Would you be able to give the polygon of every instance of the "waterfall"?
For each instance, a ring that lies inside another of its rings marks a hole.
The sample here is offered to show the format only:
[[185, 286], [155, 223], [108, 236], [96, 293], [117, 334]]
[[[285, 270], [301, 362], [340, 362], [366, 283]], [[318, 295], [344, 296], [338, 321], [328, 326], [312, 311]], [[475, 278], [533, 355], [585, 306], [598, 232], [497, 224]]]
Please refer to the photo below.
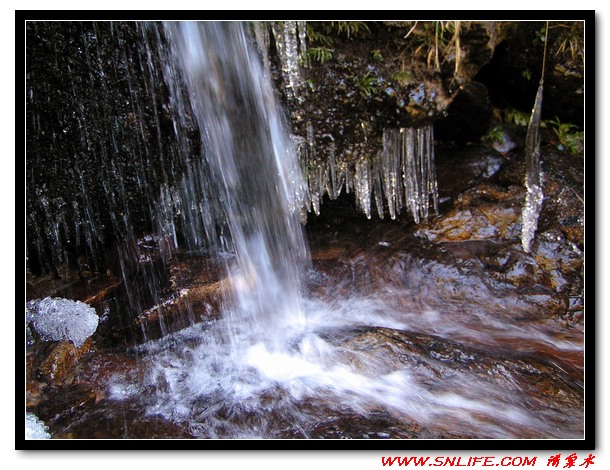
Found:
[[278, 341], [279, 337], [273, 334], [273, 329], [282, 316], [298, 312], [301, 285], [300, 274], [308, 256], [298, 212], [302, 204], [302, 179], [295, 151], [272, 87], [241, 23], [235, 22], [166, 23], [165, 27], [176, 66], [185, 82], [194, 116], [200, 129], [206, 163], [209, 168], [208, 186], [216, 188], [215, 220], [221, 220], [229, 229], [231, 246], [236, 258], [227, 265], [233, 296], [228, 300], [228, 312], [236, 316], [232, 329], [246, 329], [255, 337]]
[[[487, 285], [457, 273], [448, 278], [464, 283], [464, 305], [438, 297], [447, 268], [436, 258], [422, 266], [416, 257], [407, 256], [412, 245], [397, 235], [371, 235], [360, 246], [343, 241], [332, 269], [312, 269], [302, 223], [308, 209], [318, 214], [325, 193], [334, 200], [344, 191], [354, 193], [357, 206], [371, 219], [374, 213], [394, 219], [407, 212], [417, 223], [438, 208], [432, 127], [384, 129], [377, 154], [345, 153], [330, 135], [324, 135], [325, 149], [316, 148], [313, 125], [306, 126], [306, 137], [291, 135], [271, 81], [271, 62], [262, 55], [274, 33], [288, 105], [305, 101], [297, 57], [305, 52], [305, 23], [288, 21], [269, 28], [237, 22], [178, 22], [93, 26], [78, 23], [60, 46], [69, 49], [75, 36], [91, 47], [65, 63], [66, 50], [54, 50], [50, 75], [82, 65], [72, 93], [53, 95], [53, 87], [28, 87], [28, 126], [34, 133], [49, 134], [46, 102], [68, 103], [71, 110], [55, 115], [76, 143], [67, 146], [58, 137], [54, 151], [68, 154], [57, 161], [39, 144], [28, 154], [28, 164], [41, 154], [38, 172], [71, 169], [72, 178], [53, 178], [53, 185], [75, 188], [73, 217], [66, 202], [44, 186], [30, 192], [28, 202], [39, 213], [28, 227], [37, 231], [36, 241], [51, 237], [51, 252], [33, 242], [29, 249], [50, 263], [63, 263], [67, 244], [84, 239], [90, 252], [101, 251], [104, 226], [129, 245], [119, 261], [135, 265], [152, 295], [161, 287], [151, 262], [138, 256], [138, 235], [157, 242], [161, 261], [170, 261], [176, 247], [193, 266], [212, 257], [225, 265], [220, 316], [196, 321], [178, 331], [162, 330], [162, 337], [120, 350], [120, 366], [107, 374], [92, 368], [101, 383], [100, 405], [127, 430], [129, 417], [124, 410], [168, 421], [193, 438], [212, 438], [421, 437], [441, 435], [519, 437], [525, 427], [531, 436], [565, 437], [577, 433], [579, 422], [559, 409], [536, 410], [538, 396], [519, 390], [521, 375], [535, 375], [520, 355], [504, 357], [507, 341], [523, 345], [522, 353], [535, 344], [545, 351], [556, 338], [536, 323], [515, 322], [515, 310], [489, 296]], [[45, 438], [48, 433], [34, 416], [26, 416], [32, 433]], [[129, 302], [130, 312], [141, 313], [140, 292], [134, 287]], [[568, 339], [559, 340], [558, 353], [579, 350]], [[32, 55], [57, 46], [43, 39]], [[79, 345], [94, 323], [85, 332], [68, 338]], [[546, 359], [539, 364], [546, 380], [550, 366]], [[59, 338], [57, 323], [52, 322], [50, 338]], [[482, 349], [496, 347], [498, 352], [486, 356]], [[39, 175], [32, 171], [28, 178], [36, 184]], [[487, 299], [491, 310], [478, 307]], [[445, 290], [462, 289], [453, 282]], [[350, 434], [339, 431], [348, 423]], [[33, 72], [45, 76], [43, 66]], [[108, 92], [117, 85], [116, 97]]]

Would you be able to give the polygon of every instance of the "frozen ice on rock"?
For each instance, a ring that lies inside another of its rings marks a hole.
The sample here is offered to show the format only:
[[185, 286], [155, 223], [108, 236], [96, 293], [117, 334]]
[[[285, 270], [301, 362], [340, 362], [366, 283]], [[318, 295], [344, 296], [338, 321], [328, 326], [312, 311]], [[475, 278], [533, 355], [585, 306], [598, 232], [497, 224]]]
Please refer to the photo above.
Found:
[[416, 223], [427, 219], [431, 209], [438, 213], [438, 194], [434, 148], [434, 130], [432, 124], [419, 128], [389, 128], [383, 130], [383, 148], [375, 157], [366, 156], [348, 161], [345, 155], [338, 154], [333, 142], [326, 151], [316, 146], [313, 126], [309, 125], [307, 131], [307, 138], [296, 139], [297, 153], [302, 164], [307, 184], [305, 191], [306, 209], [320, 216], [320, 206], [325, 192], [331, 200], [338, 199], [344, 187], [346, 193], [352, 192], [356, 195], [357, 206], [368, 218], [372, 218], [375, 206], [379, 218], [384, 219], [385, 207], [391, 219], [396, 219], [403, 211], [411, 213]]
[[45, 297], [47, 298], [29, 301], [26, 306], [26, 318], [28, 323], [38, 334], [43, 341], [70, 341], [77, 347], [82, 346], [86, 339], [96, 331], [99, 321], [95, 309], [84, 303], [67, 299]]
[[25, 438], [28, 439], [49, 439], [52, 437], [48, 432], [48, 427], [32, 413], [27, 412], [26, 415]]

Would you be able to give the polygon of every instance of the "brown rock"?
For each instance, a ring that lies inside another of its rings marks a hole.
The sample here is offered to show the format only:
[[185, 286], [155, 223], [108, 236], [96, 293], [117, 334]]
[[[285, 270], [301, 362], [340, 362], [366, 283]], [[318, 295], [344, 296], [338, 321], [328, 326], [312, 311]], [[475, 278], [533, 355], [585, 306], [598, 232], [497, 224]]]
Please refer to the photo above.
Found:
[[90, 336], [81, 347], [77, 348], [70, 342], [60, 342], [55, 345], [48, 355], [38, 367], [37, 370], [38, 374], [50, 382], [55, 383], [63, 383], [69, 381], [73, 374], [74, 368], [78, 360], [90, 351], [93, 345], [93, 340]]

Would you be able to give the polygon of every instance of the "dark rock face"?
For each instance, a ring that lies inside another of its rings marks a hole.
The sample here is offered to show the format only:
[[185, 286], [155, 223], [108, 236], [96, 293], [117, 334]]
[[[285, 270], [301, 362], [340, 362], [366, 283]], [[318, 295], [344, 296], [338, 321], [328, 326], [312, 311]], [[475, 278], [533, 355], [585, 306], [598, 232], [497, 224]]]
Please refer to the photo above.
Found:
[[28, 266], [33, 272], [56, 271], [65, 264], [75, 269], [79, 255], [89, 258], [92, 270], [104, 271], [108, 264], [104, 256], [105, 248], [117, 240], [121, 241], [154, 228], [152, 215], [160, 186], [173, 180], [183, 167], [180, 151], [197, 151], [195, 140], [192, 149], [179, 149], [175, 136], [176, 132], [193, 132], [177, 128], [174, 123], [159, 56], [163, 41], [154, 28], [139, 23], [105, 22], [36, 22], [26, 23], [26, 62], [27, 200]]
[[[492, 59], [477, 75], [475, 80], [482, 82], [488, 89], [492, 104], [503, 109], [515, 109], [530, 114], [542, 72], [547, 22], [527, 21], [516, 24], [510, 35], [497, 45]], [[581, 129], [584, 122], [584, 22], [580, 21], [552, 22], [548, 23], [546, 61], [544, 76], [544, 96], [542, 110], [542, 118], [546, 120], [558, 119], [563, 123], [570, 123]]]

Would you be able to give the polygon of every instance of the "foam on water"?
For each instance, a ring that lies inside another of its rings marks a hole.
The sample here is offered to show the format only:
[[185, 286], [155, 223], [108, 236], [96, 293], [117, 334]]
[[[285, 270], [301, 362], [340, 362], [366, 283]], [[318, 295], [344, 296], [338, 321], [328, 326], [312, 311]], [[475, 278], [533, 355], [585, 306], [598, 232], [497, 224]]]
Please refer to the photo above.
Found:
[[[365, 337], [358, 343], [358, 331], [366, 332], [371, 328], [386, 328], [390, 331], [422, 332], [433, 328], [420, 320], [423, 316], [399, 311], [375, 298], [352, 298], [333, 301], [314, 299], [306, 301], [295, 322], [287, 321], [277, 328], [283, 338], [284, 348], [276, 348], [266, 340], [254, 341], [247, 331], [227, 325], [233, 320], [229, 317], [207, 325], [200, 324], [139, 348], [148, 373], [144, 384], [116, 387], [115, 399], [139, 396], [145, 391], [156, 390], [149, 398], [149, 411], [186, 426], [201, 437], [244, 438], [272, 438], [289, 428], [311, 429], [331, 415], [345, 413], [363, 416], [382, 410], [393, 418], [465, 435], [493, 438], [519, 438], [525, 430], [547, 437], [570, 437], [577, 431], [551, 424], [562, 413], [532, 410], [527, 396], [506, 388], [506, 384], [489, 382], [472, 371], [457, 368], [441, 378], [407, 362], [396, 361], [402, 351], [392, 351], [391, 344], [376, 344]], [[228, 329], [238, 334], [230, 348], [224, 334]], [[477, 334], [462, 323], [462, 334]], [[544, 341], [552, 342], [552, 337], [536, 331]], [[524, 330], [521, 335], [527, 339], [531, 334]]]

